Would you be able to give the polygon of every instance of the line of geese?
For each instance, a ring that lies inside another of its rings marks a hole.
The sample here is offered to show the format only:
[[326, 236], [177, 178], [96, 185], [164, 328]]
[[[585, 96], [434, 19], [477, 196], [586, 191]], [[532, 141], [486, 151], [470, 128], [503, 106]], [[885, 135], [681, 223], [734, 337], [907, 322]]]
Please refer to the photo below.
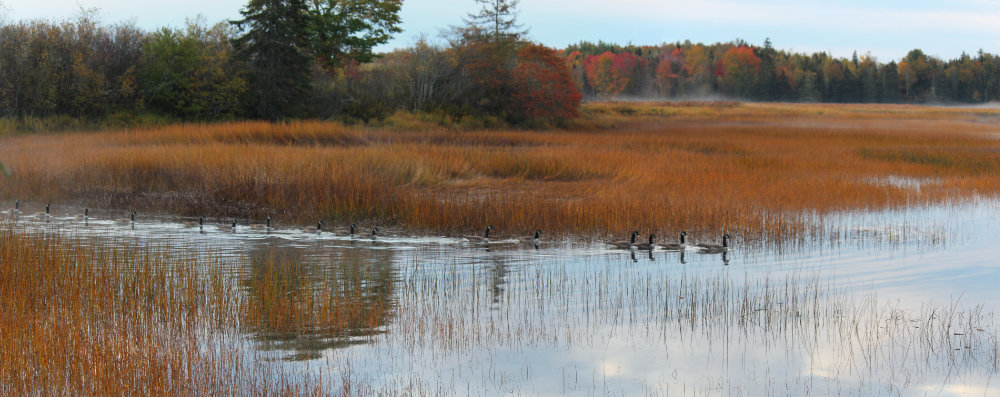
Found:
[[[248, 230], [272, 232], [276, 229], [272, 226], [272, 216], [267, 216], [265, 223], [245, 225]], [[46, 203], [44, 212], [39, 212], [31, 215], [31, 219], [47, 222], [51, 222], [54, 218], [51, 214], [51, 203]], [[20, 219], [22, 212], [20, 208], [20, 201], [16, 200], [13, 208], [0, 212], [0, 215], [14, 219]], [[114, 219], [114, 222], [119, 225], [128, 226], [135, 229], [137, 212], [135, 211], [130, 211], [127, 218]], [[216, 226], [217, 229], [224, 232], [236, 232], [240, 226], [235, 218], [230, 223]], [[205, 225], [205, 217], [201, 216], [198, 221], [189, 221], [182, 223], [186, 227], [192, 228], [196, 227], [203, 232]], [[71, 219], [88, 224], [91, 219], [89, 212], [89, 208], [85, 208], [83, 213], [75, 216]], [[323, 232], [323, 222], [319, 221], [316, 226], [306, 227], [302, 229], [303, 232], [319, 234]], [[349, 236], [356, 236], [358, 231], [357, 224], [351, 224], [348, 230]], [[380, 231], [378, 227], [374, 227], [371, 231], [371, 237], [375, 238], [379, 236]]]
[[[640, 232], [633, 230], [628, 241], [619, 241], [607, 243], [619, 249], [638, 250], [653, 250], [657, 248], [670, 251], [682, 251], [688, 249], [695, 249], [705, 253], [721, 253], [728, 252], [730, 235], [725, 233], [722, 237], [721, 244], [705, 243], [691, 245], [686, 242], [687, 232], [683, 231], [679, 234], [679, 243], [655, 244], [656, 234], [650, 234], [647, 242], [636, 242]], [[495, 227], [488, 225], [483, 236], [463, 236], [467, 241], [490, 244], [491, 233]], [[520, 237], [516, 239], [517, 242], [539, 246], [542, 230], [536, 230], [532, 236]], [[249, 230], [270, 232], [274, 230], [272, 226], [272, 217], [268, 216], [264, 224], [251, 224], [246, 226]], [[47, 203], [44, 211], [31, 215], [35, 219], [51, 223], [53, 217], [50, 212], [51, 204]], [[128, 218], [115, 219], [116, 224], [135, 228], [137, 211], [131, 211]], [[14, 208], [2, 212], [5, 216], [17, 219], [22, 214], [20, 208], [20, 201], [16, 200]], [[215, 226], [219, 230], [225, 232], [236, 232], [239, 226], [235, 218], [231, 223]], [[317, 225], [303, 228], [302, 232], [319, 234], [323, 232], [323, 221], [318, 221]], [[197, 222], [193, 221], [185, 222], [184, 227], [198, 227], [203, 233], [205, 224], [205, 217], [201, 216]], [[83, 214], [76, 215], [73, 219], [90, 224], [89, 208], [85, 208]], [[352, 223], [349, 227], [349, 236], [357, 236], [357, 225]], [[371, 232], [371, 238], [377, 238], [380, 230], [375, 226]]]
[[[515, 242], [534, 245], [537, 249], [541, 242], [540, 240], [542, 232], [541, 230], [536, 230], [533, 235], [520, 237], [509, 239], [504, 239], [496, 241], [497, 243]], [[494, 229], [493, 225], [488, 225], [483, 236], [462, 236], [466, 240], [475, 243], [489, 244], [491, 241], [491, 233]]]
[[633, 231], [628, 241], [618, 241], [607, 243], [619, 249], [636, 250], [653, 250], [657, 248], [670, 251], [681, 251], [689, 249], [697, 250], [703, 253], [721, 253], [728, 252], [729, 248], [729, 241], [732, 237], [728, 234], [723, 234], [720, 244], [710, 243], [690, 244], [686, 242], [687, 232], [683, 231], [679, 234], [679, 243], [655, 244], [656, 234], [650, 234], [647, 242], [636, 242], [639, 235], [639, 231]]

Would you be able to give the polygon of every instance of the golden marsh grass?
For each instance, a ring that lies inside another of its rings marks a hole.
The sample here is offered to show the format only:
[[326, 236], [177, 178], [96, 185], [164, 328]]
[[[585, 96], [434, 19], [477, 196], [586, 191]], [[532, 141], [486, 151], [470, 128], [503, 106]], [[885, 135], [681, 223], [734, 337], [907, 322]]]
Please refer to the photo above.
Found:
[[[498, 130], [457, 131], [436, 126], [398, 114], [380, 126], [349, 127], [329, 122], [191, 124], [149, 129], [0, 138], [0, 155], [13, 174], [0, 185], [0, 193], [6, 198], [118, 209], [131, 208], [189, 216], [210, 216], [220, 222], [232, 217], [257, 222], [271, 214], [283, 225], [313, 224], [319, 218], [329, 225], [363, 222], [450, 233], [475, 232], [492, 223], [501, 235], [526, 235], [537, 228], [548, 232], [546, 237], [621, 234], [634, 228], [668, 237], [683, 229], [697, 233], [706, 241], [728, 230], [747, 241], [779, 241], [807, 236], [813, 227], [802, 215], [900, 207], [996, 195], [1000, 186], [999, 110], [888, 105], [823, 105], [704, 103], [598, 103], [586, 105], [574, 128], [542, 131]], [[920, 188], [883, 182], [890, 178], [921, 181]]]

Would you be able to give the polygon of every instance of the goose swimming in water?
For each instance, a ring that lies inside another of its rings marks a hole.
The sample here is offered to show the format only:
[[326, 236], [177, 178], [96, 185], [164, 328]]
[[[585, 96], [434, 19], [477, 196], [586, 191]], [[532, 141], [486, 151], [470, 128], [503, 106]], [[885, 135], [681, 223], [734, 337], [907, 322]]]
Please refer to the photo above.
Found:
[[323, 222], [319, 221], [315, 227], [311, 227], [313, 226], [303, 228], [302, 231], [308, 233], [314, 233], [319, 234], [322, 232], [322, 228]]
[[379, 230], [376, 226], [372, 230], [371, 235], [371, 239], [373, 240], [377, 239]]
[[687, 235], [686, 231], [681, 231], [680, 236], [679, 243], [668, 243], [662, 245], [663, 249], [667, 250], [676, 251], [680, 251], [685, 250], [688, 246], [685, 240]]
[[81, 221], [85, 223], [89, 223], [89, 208], [85, 208], [84, 213], [80, 214], [75, 217], [76, 221]]
[[620, 241], [608, 243], [616, 248], [623, 249], [636, 249], [636, 240], [639, 235], [639, 231], [633, 231], [630, 237], [630, 241]]
[[197, 222], [193, 221], [186, 222], [184, 223], [185, 227], [192, 227], [190, 228], [197, 227], [203, 231], [204, 221], [205, 218], [202, 215]]
[[48, 222], [51, 221], [52, 217], [50, 213], [50, 205], [48, 202], [45, 207], [45, 212], [41, 212], [34, 214], [34, 215], [36, 219]]
[[218, 229], [223, 232], [234, 232], [236, 231], [237, 223], [235, 219], [233, 219], [231, 225], [221, 225], [217, 226]]
[[472, 242], [476, 242], [489, 243], [490, 239], [490, 233], [494, 228], [491, 224], [486, 228], [484, 236], [464, 236], [465, 239]]
[[533, 245], [536, 249], [539, 248], [540, 242], [540, 235], [542, 234], [541, 230], [536, 230], [533, 237], [521, 237], [518, 239], [520, 242]]
[[349, 235], [350, 237], [354, 237], [356, 234], [356, 229], [357, 225], [353, 223], [350, 226], [349, 231]]
[[641, 250], [647, 250], [652, 251], [656, 246], [654, 243], [654, 239], [656, 238], [655, 234], [650, 234], [648, 238], [648, 242], [646, 243], [640, 243], [634, 244], [634, 248]]
[[268, 216], [266, 220], [266, 224], [253, 224], [248, 227], [252, 230], [261, 230], [269, 232], [272, 231], [271, 220], [272, 222], [272, 217]]
[[133, 229], [135, 226], [136, 211], [132, 211], [130, 215], [130, 218], [116, 219], [115, 222], [120, 225], [130, 225]]
[[18, 218], [21, 213], [21, 212], [19, 208], [19, 200], [15, 200], [15, 205], [13, 208], [6, 211], [4, 213], [10, 217], [15, 219]]
[[722, 235], [722, 244], [711, 244], [707, 243], [705, 244], [697, 244], [702, 253], [722, 253], [728, 251], [729, 248], [728, 241], [731, 237], [727, 234]]

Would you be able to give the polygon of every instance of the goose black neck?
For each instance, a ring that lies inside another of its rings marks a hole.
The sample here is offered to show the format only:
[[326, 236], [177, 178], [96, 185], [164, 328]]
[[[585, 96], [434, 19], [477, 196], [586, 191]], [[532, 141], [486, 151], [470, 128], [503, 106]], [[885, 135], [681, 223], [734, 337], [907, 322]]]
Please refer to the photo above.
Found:
[[490, 235], [491, 228], [487, 226], [484, 237], [488, 239]]
[[635, 244], [637, 236], [638, 236], [638, 232], [633, 232], [630, 238], [630, 242], [631, 244]]
[[654, 242], [655, 235], [653, 235], [651, 234], [648, 239], [649, 246], [650, 244], [651, 246]]
[[541, 238], [540, 237], [541, 232], [540, 230], [536, 230], [535, 235], [534, 233], [534, 238], [537, 239]]

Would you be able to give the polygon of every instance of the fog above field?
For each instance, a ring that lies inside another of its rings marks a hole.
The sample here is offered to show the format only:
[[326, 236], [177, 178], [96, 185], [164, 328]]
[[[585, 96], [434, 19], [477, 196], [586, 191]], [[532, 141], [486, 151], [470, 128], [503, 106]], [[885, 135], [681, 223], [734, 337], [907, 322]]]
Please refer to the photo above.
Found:
[[[944, 58], [956, 58], [963, 52], [974, 53], [980, 48], [993, 53], [1000, 52], [996, 38], [1000, 36], [1000, 0], [919, 1], [890, 1], [870, 2], [855, 0], [835, 2], [780, 0], [768, 3], [722, 0], [692, 2], [675, 0], [664, 1], [624, 0], [609, 2], [594, 0], [521, 0], [521, 22], [530, 28], [530, 37], [551, 47], [561, 48], [581, 40], [652, 45], [689, 39], [695, 42], [725, 42], [739, 38], [758, 45], [770, 37], [776, 48], [804, 52], [824, 51], [846, 58], [854, 51], [871, 54], [884, 61], [900, 59], [911, 49], [919, 48], [928, 54]], [[133, 21], [142, 28], [153, 29], [164, 26], [183, 26], [185, 19], [202, 15], [209, 22], [237, 18], [246, 0], [217, 0], [208, 2], [192, 0], [157, 0], [138, 2], [123, 0], [0, 0], [9, 9], [8, 20], [33, 19], [61, 19], [73, 17], [82, 9], [96, 8], [105, 22]], [[404, 0], [402, 13], [404, 32], [379, 50], [386, 51], [411, 45], [420, 34], [435, 35], [446, 26], [461, 24], [464, 16], [477, 7], [472, 0]]]

